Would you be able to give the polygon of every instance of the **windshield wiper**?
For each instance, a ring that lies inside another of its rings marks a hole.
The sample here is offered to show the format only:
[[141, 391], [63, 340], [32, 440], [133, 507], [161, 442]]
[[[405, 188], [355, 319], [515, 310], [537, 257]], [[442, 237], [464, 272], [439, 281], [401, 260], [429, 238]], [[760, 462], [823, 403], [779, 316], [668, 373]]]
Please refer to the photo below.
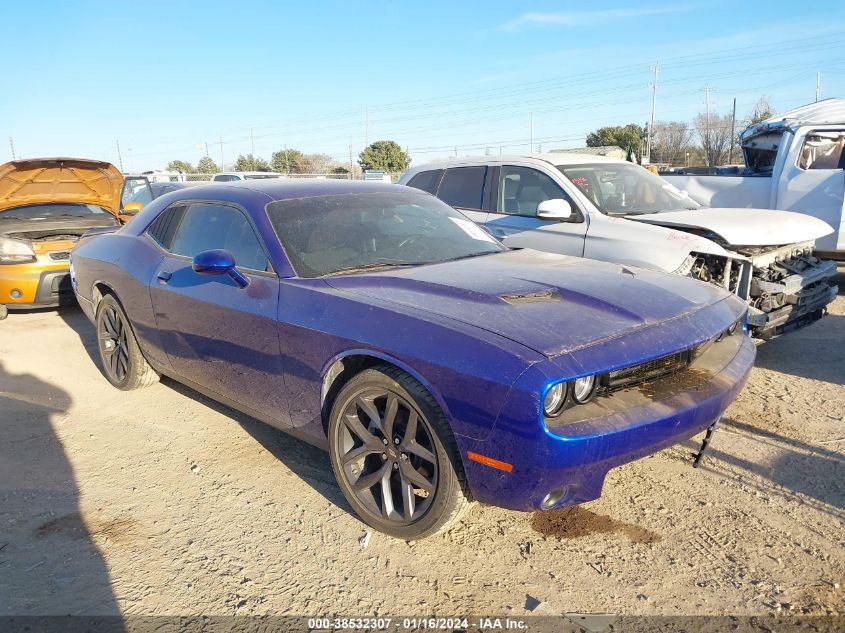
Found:
[[442, 261], [455, 261], [477, 257], [496, 253], [505, 252], [507, 251], [483, 251], [485, 252], [480, 252], [463, 255], [447, 259]]
[[433, 263], [429, 262], [381, 260], [353, 266], [345, 267], [319, 276], [328, 277], [343, 274], [349, 274], [357, 272], [363, 272], [382, 268], [403, 267], [410, 267]]

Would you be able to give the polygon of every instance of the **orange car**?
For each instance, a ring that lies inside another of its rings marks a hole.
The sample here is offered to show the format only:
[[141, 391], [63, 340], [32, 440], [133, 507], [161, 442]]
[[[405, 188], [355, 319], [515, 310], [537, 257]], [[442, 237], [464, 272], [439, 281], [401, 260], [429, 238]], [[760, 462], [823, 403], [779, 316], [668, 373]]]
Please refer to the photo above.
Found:
[[0, 165], [0, 319], [6, 318], [9, 308], [54, 307], [66, 301], [73, 302], [73, 293], [69, 276], [69, 259], [71, 250], [81, 235], [92, 228], [118, 226], [121, 219], [121, 193], [124, 179], [118, 169], [108, 162], [71, 158], [44, 158], [13, 161]]

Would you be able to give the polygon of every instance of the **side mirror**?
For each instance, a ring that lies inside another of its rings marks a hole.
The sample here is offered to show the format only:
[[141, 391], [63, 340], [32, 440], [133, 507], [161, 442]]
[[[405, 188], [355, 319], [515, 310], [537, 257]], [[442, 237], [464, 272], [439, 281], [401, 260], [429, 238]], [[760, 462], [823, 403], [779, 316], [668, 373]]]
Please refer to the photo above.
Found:
[[550, 220], [564, 221], [570, 219], [572, 215], [572, 208], [570, 203], [563, 199], [552, 199], [541, 202], [538, 206], [536, 215], [539, 219]]
[[121, 215], [135, 215], [141, 211], [144, 207], [144, 204], [140, 202], [128, 202], [123, 205], [121, 211], [120, 210]]
[[244, 288], [248, 286], [249, 282], [248, 278], [237, 270], [233, 254], [227, 250], [217, 249], [211, 250], [203, 251], [195, 255], [192, 261], [192, 268], [197, 274], [204, 275], [221, 275], [225, 274], [232, 278], [239, 287]]

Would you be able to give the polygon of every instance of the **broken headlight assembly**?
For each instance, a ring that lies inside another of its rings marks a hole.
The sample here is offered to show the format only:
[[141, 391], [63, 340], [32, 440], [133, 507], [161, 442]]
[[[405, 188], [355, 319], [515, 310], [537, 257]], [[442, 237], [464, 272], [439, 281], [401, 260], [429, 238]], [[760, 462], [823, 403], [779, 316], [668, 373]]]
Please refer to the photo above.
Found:
[[4, 237], [0, 237], [0, 264], [15, 264], [28, 263], [36, 261], [36, 257], [31, 245], [27, 241]]

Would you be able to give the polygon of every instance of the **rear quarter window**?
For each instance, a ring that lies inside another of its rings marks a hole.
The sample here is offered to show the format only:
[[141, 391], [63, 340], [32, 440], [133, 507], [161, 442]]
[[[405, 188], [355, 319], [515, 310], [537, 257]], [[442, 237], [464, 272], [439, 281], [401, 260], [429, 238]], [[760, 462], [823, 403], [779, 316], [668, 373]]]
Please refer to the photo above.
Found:
[[474, 166], [447, 169], [443, 177], [437, 193], [438, 198], [454, 207], [469, 209], [481, 209], [483, 189], [487, 166]]
[[170, 250], [176, 230], [178, 227], [185, 210], [186, 206], [182, 205], [168, 208], [155, 219], [147, 229], [146, 234], [162, 248], [166, 250]]
[[433, 170], [423, 171], [415, 175], [407, 184], [412, 187], [431, 193], [435, 193], [443, 172], [442, 168], [437, 170]]

